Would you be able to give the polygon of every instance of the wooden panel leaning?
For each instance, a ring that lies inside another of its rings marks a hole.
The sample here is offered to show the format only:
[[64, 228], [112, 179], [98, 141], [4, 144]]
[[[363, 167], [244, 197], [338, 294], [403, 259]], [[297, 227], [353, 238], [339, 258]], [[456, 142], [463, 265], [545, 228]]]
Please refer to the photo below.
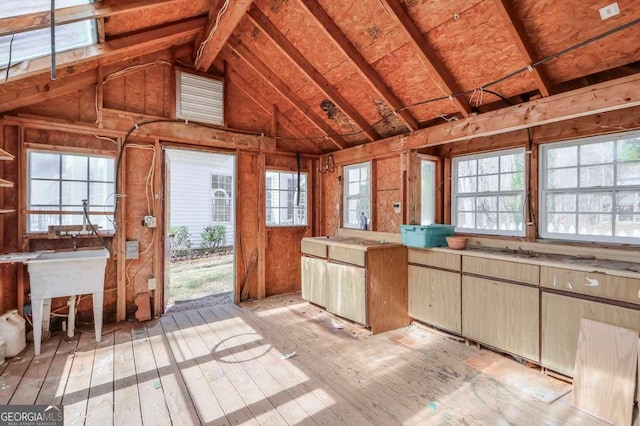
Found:
[[366, 252], [364, 250], [354, 249], [339, 246], [335, 246], [331, 245], [333, 246], [329, 246], [329, 258], [339, 261], [364, 267], [365, 263]]
[[638, 331], [615, 326], [583, 318], [581, 321], [575, 367], [571, 405], [614, 425], [628, 425], [632, 424], [633, 405], [638, 359]]
[[358, 267], [332, 263], [327, 263], [327, 276], [331, 278], [327, 280], [327, 310], [343, 317], [362, 324], [367, 325], [366, 298], [366, 278], [365, 269]]
[[640, 279], [609, 275], [604, 273], [573, 270], [542, 266], [540, 272], [540, 286], [551, 288], [568, 292], [577, 293], [598, 297], [632, 303], [640, 305]]
[[302, 298], [323, 307], [326, 307], [327, 300], [326, 277], [327, 261], [323, 259], [312, 258], [303, 256], [301, 259], [301, 286]]
[[542, 318], [541, 331], [542, 335], [541, 364], [545, 367], [572, 377], [577, 349], [579, 331], [581, 318], [585, 318], [621, 327], [628, 328], [640, 331], [640, 310], [630, 309], [572, 297], [542, 292]]
[[462, 261], [462, 271], [468, 273], [480, 275], [536, 285], [539, 285], [539, 266], [525, 263], [498, 260], [494, 258], [480, 257], [465, 255]]
[[303, 239], [301, 245], [301, 251], [303, 254], [307, 254], [318, 257], [326, 258], [327, 254], [327, 245], [321, 242], [311, 241], [307, 239]]
[[460, 271], [461, 267], [461, 255], [451, 253], [447, 253], [425, 249], [408, 249], [408, 263], [418, 264], [456, 271]]
[[408, 269], [408, 279], [409, 315], [413, 318], [446, 330], [461, 334], [461, 274], [410, 265]]
[[539, 293], [538, 288], [462, 275], [462, 335], [475, 341], [489, 345], [536, 362], [540, 360], [539, 341]]

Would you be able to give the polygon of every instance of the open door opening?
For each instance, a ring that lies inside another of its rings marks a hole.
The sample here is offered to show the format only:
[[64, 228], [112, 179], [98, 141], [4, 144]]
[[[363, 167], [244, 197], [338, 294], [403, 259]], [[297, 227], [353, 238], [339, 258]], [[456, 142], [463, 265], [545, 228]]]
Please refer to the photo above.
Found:
[[165, 301], [167, 310], [173, 311], [220, 303], [230, 303], [234, 302], [235, 245], [235, 155], [169, 148], [165, 150], [165, 188], [167, 236], [165, 256]]

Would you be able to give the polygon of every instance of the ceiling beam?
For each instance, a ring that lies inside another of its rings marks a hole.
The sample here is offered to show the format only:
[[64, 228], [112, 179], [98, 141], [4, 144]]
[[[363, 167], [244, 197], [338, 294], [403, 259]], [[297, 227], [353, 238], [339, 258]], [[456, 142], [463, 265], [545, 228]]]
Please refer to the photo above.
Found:
[[325, 78], [277, 28], [257, 7], [253, 6], [248, 10], [248, 16], [257, 27], [261, 29], [266, 36], [281, 50], [284, 55], [290, 59], [309, 80], [326, 96], [351, 120], [362, 129], [363, 133], [371, 140], [376, 140], [382, 138], [359, 113]]
[[[409, 38], [411, 42], [418, 51], [419, 55], [427, 70], [439, 86], [445, 91], [448, 96], [461, 93], [462, 91], [446, 69], [438, 56], [403, 6], [400, 0], [378, 0], [383, 4], [391, 11], [391, 15], [396, 21]], [[470, 116], [471, 112], [471, 107], [466, 99], [461, 96], [454, 96], [450, 99], [464, 117]]]
[[[223, 3], [218, 13], [211, 15], [206, 27], [204, 39], [196, 48], [195, 68], [201, 71], [207, 72], [231, 35], [244, 16], [247, 10], [253, 2], [253, 0], [235, 0], [230, 6], [228, 2]], [[218, 22], [218, 15], [220, 18]]]
[[[273, 107], [274, 103], [268, 100], [258, 91], [253, 86], [253, 85], [236, 72], [232, 73], [228, 73], [227, 77], [232, 84], [265, 111], [268, 115], [275, 115], [276, 112]], [[315, 154], [321, 153], [320, 148], [316, 144], [309, 140], [304, 139], [306, 136], [302, 134], [294, 123], [284, 114], [278, 114], [276, 118], [293, 136], [302, 138], [299, 141], [308, 148]]]
[[[367, 158], [389, 153], [392, 149], [398, 152], [408, 149], [418, 149], [451, 143], [474, 140], [517, 131], [522, 129], [546, 125], [640, 106], [640, 73], [559, 94], [496, 110], [459, 120], [419, 130], [407, 136], [396, 136], [343, 150], [334, 154], [335, 161], [340, 164], [359, 161], [363, 156]], [[604, 126], [604, 132], [620, 131], [620, 127], [614, 123], [610, 126]], [[575, 136], [575, 130], [562, 127], [565, 133]]]
[[[85, 20], [102, 18], [142, 11], [151, 11], [156, 7], [176, 4], [183, 0], [140, 0], [131, 3], [108, 5], [101, 3], [86, 4], [56, 9], [55, 16], [55, 25], [62, 25]], [[10, 17], [0, 19], [0, 36], [13, 34], [50, 27], [51, 11], [46, 11], [36, 12]]]
[[410, 131], [418, 130], [419, 126], [417, 121], [412, 115], [404, 106], [401, 100], [395, 95], [376, 71], [373, 66], [369, 64], [359, 51], [349, 40], [334, 21], [316, 0], [298, 0], [309, 12], [326, 34], [343, 53], [349, 61], [353, 64], [364, 80], [370, 84], [378, 94], [396, 113]]
[[[69, 77], [87, 69], [85, 67], [89, 62], [94, 69], [98, 65], [106, 65], [139, 57], [151, 53], [170, 48], [171, 46], [193, 41], [204, 25], [206, 18], [194, 18], [189, 20], [136, 34], [115, 39], [108, 42], [56, 54], [56, 61], [59, 78]], [[10, 69], [8, 82], [11, 82], [40, 74], [50, 72], [50, 55], [15, 65]], [[0, 79], [0, 87], [4, 83], [4, 79]]]
[[[535, 51], [526, 34], [524, 27], [520, 21], [514, 8], [509, 0], [494, 0], [495, 5], [512, 36], [518, 48], [528, 65], [535, 63]], [[539, 67], [533, 68], [531, 68], [532, 75], [540, 92], [544, 96], [549, 96], [551, 93], [549, 81], [543, 71]]]
[[305, 116], [339, 148], [343, 149], [347, 146], [345, 140], [340, 136], [336, 135], [332, 127], [316, 114], [308, 104], [294, 91], [274, 72], [265, 64], [246, 46], [235, 35], [231, 35], [228, 40], [229, 46], [250, 66], [268, 82], [271, 86], [294, 106], [299, 111]]
[[28, 87], [4, 90], [6, 88], [0, 85], [0, 113], [2, 113], [20, 108], [81, 90], [96, 84], [98, 80], [97, 72], [96, 68], [76, 74], [73, 78], [68, 78], [51, 81], [48, 75], [37, 77], [37, 81], [32, 81]]

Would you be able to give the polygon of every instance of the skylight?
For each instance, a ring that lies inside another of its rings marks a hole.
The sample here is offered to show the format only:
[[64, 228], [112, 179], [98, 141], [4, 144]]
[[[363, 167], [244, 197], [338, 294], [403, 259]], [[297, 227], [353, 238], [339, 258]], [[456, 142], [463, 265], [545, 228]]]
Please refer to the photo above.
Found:
[[[9, 56], [11, 51], [11, 65], [31, 59], [51, 54], [50, 29], [39, 29], [0, 37], [0, 68], [6, 68], [9, 62]], [[55, 31], [56, 51], [58, 53], [95, 44], [97, 40], [95, 20], [87, 20], [69, 24], [57, 26]], [[49, 11], [51, 4], [50, 0], [24, 0], [17, 2], [0, 1], [0, 18], [13, 17], [35, 12]], [[91, 3], [91, 0], [56, 0], [56, 9]], [[13, 36], [13, 44], [11, 41]]]

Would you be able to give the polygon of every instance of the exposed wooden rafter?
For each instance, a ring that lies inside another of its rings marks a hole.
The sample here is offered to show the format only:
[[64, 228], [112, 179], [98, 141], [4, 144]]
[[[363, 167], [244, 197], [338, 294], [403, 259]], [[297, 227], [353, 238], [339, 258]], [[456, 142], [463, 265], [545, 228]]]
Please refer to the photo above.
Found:
[[[196, 53], [195, 68], [205, 72], [209, 69], [231, 35], [253, 2], [253, 0], [235, 0], [233, 3], [229, 4], [225, 11], [221, 12], [219, 21], [217, 20], [218, 13], [211, 14], [203, 38], [202, 42], [195, 46]], [[220, 11], [224, 6], [222, 4]]]
[[326, 79], [278, 29], [269, 20], [257, 7], [253, 6], [248, 10], [248, 16], [257, 27], [261, 29], [264, 33], [302, 72], [326, 96], [350, 119], [363, 130], [364, 134], [371, 140], [375, 140], [380, 139], [380, 136], [360, 114]]
[[[56, 59], [58, 74], [58, 78], [62, 78], [77, 74], [90, 68], [95, 68], [99, 65], [105, 65], [128, 60], [169, 48], [174, 45], [181, 44], [194, 40], [206, 21], [206, 18], [194, 18], [189, 20], [144, 32], [112, 40], [108, 42], [56, 54]], [[49, 72], [50, 68], [50, 57], [46, 56], [13, 66], [9, 74], [9, 82]], [[0, 86], [4, 83], [4, 79], [1, 79]]]
[[[226, 76], [234, 86], [252, 100], [268, 114], [272, 115], [274, 119], [284, 127], [292, 134], [297, 137], [305, 137], [293, 122], [284, 114], [278, 114], [277, 108], [274, 108], [274, 104], [268, 100], [247, 81], [242, 76], [237, 73], [231, 73]], [[307, 140], [301, 139], [300, 143], [304, 145], [311, 150], [311, 152], [317, 154], [321, 152], [318, 146], [314, 143]]]
[[[520, 52], [529, 65], [535, 62], [535, 52], [532, 45], [529, 41], [523, 26], [518, 17], [511, 3], [507, 0], [494, 0], [495, 5], [512, 36]], [[531, 68], [532, 75], [540, 92], [544, 96], [551, 95], [550, 84], [544, 73], [539, 67]]]
[[[450, 74], [445, 68], [438, 56], [403, 6], [400, 0], [380, 0], [391, 13], [392, 17], [397, 21], [419, 53], [421, 59], [428, 71], [436, 82], [449, 95], [461, 93], [461, 90]], [[452, 97], [452, 101], [463, 116], [468, 117], [471, 113], [471, 107], [465, 97]]]
[[309, 105], [303, 100], [273, 71], [265, 64], [246, 46], [235, 35], [231, 35], [228, 40], [229, 46], [250, 66], [259, 74], [277, 91], [310, 121], [332, 141], [338, 148], [343, 149], [346, 147], [346, 141], [340, 136], [334, 135], [335, 131], [313, 111]]
[[419, 128], [417, 121], [408, 110], [404, 109], [402, 101], [395, 95], [376, 71], [367, 61], [358, 50], [345, 35], [334, 21], [316, 0], [298, 0], [309, 12], [325, 33], [343, 53], [346, 57], [355, 67], [361, 75], [376, 91], [381, 97], [393, 110], [398, 111], [398, 117], [402, 120], [409, 130], [413, 131]]
[[[55, 13], [55, 25], [62, 25], [85, 20], [102, 18], [143, 11], [150, 11], [159, 6], [165, 6], [180, 2], [182, 0], [141, 0], [130, 3], [110, 5], [102, 3], [96, 3], [73, 6], [57, 9]], [[50, 24], [50, 11], [41, 11], [0, 19], [0, 36], [40, 29], [49, 28]]]

